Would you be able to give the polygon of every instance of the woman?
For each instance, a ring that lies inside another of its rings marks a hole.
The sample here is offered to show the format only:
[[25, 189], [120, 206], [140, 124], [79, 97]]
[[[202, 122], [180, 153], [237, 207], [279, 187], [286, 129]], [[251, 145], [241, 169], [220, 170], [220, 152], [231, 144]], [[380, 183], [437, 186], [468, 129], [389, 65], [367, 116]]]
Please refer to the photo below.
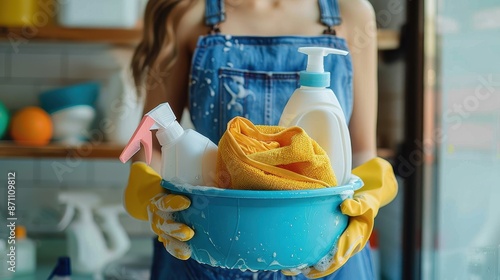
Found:
[[[331, 87], [339, 100], [349, 123], [353, 153], [353, 166], [358, 166], [376, 157], [376, 129], [377, 105], [376, 58], [377, 54], [375, 16], [369, 3], [364, 0], [273, 0], [186, 0], [182, 1], [162, 0], [150, 0], [146, 9], [143, 40], [137, 49], [132, 64], [135, 81], [146, 90], [145, 113], [163, 102], [168, 102], [179, 118], [185, 106], [189, 107], [192, 122], [197, 130], [217, 143], [225, 129], [227, 121], [236, 116], [244, 116], [256, 124], [276, 125], [289, 97], [298, 86], [298, 71], [305, 70], [306, 56], [296, 52], [299, 46], [321, 46], [350, 50], [350, 56], [330, 56], [325, 59], [325, 71], [331, 72]], [[303, 279], [304, 275], [286, 276], [280, 272], [243, 272], [239, 270], [216, 268], [200, 264], [189, 258], [190, 252], [186, 243], [195, 233], [185, 225], [176, 224], [164, 210], [175, 208], [181, 210], [189, 207], [189, 200], [182, 197], [164, 194], [158, 186], [159, 176], [140, 161], [145, 157], [138, 154], [132, 167], [124, 204], [133, 217], [150, 220], [153, 231], [159, 235], [160, 242], [155, 242], [152, 279], [293, 279]], [[308, 277], [331, 279], [373, 279], [369, 246], [365, 245], [373, 227], [373, 219], [380, 206], [386, 204], [395, 196], [396, 184], [389, 178], [390, 183], [371, 184], [365, 196], [373, 199], [355, 201], [355, 206], [346, 208], [358, 209], [361, 219], [351, 218], [347, 232], [360, 234], [356, 241], [344, 233], [339, 242], [339, 250], [324, 272], [311, 268], [301, 271]], [[152, 201], [128, 202], [136, 199], [131, 190], [143, 190]], [[154, 170], [160, 170], [160, 150], [157, 142], [152, 165]], [[375, 165], [383, 165], [380, 174], [393, 173], [388, 164], [379, 159]], [[174, 233], [171, 229], [173, 224], [178, 230]]]

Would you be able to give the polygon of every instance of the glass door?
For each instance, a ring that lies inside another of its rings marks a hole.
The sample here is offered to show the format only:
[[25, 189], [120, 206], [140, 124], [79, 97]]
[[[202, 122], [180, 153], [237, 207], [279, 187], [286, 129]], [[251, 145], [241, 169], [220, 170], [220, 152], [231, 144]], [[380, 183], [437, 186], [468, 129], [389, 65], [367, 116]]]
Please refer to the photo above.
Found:
[[500, 274], [500, 2], [496, 0], [426, 0], [424, 22], [424, 119], [423, 140], [426, 157], [430, 160], [424, 161], [423, 217], [421, 274], [423, 279], [435, 279], [500, 280]]

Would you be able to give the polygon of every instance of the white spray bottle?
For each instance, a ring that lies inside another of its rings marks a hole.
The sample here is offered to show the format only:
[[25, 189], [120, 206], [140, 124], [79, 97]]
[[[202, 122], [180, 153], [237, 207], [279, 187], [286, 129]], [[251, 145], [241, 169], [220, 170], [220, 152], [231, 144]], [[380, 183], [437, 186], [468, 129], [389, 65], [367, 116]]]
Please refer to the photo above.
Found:
[[100, 227], [102, 231], [107, 238], [109, 246], [108, 247], [108, 258], [111, 260], [116, 260], [122, 257], [127, 253], [131, 246], [131, 242], [129, 237], [127, 233], [123, 228], [120, 222], [119, 218], [120, 214], [124, 214], [126, 213], [125, 209], [122, 204], [116, 204], [99, 207], [94, 211], [102, 220]]
[[216, 186], [215, 173], [217, 154], [217, 146], [209, 139], [197, 132], [191, 129], [184, 130], [176, 120], [175, 116], [168, 103], [162, 103], [145, 115], [128, 143], [120, 156], [120, 160], [124, 163], [130, 159], [140, 148], [141, 143], [145, 150], [146, 160], [149, 165], [151, 161], [152, 151], [152, 138], [150, 130], [157, 129], [156, 135], [161, 146], [162, 162], [161, 175], [164, 180], [180, 184], [185, 183], [193, 185]]
[[[85, 274], [99, 275], [106, 265], [120, 257], [127, 251], [130, 246], [130, 242], [123, 227], [118, 223], [111, 224], [112, 230], [108, 227], [106, 231], [108, 238], [112, 242], [112, 247], [109, 247], [103, 234], [94, 219], [92, 209], [99, 205], [100, 200], [97, 195], [89, 193], [79, 193], [65, 192], [59, 194], [59, 201], [76, 210], [77, 215], [73, 221], [66, 230], [68, 246], [68, 254], [71, 259], [73, 269], [76, 273]], [[109, 222], [109, 219], [104, 221]]]
[[323, 59], [327, 54], [348, 55], [347, 51], [329, 48], [319, 47], [302, 47], [297, 50], [308, 55], [307, 70], [300, 73], [300, 88], [296, 89], [290, 98], [285, 107], [280, 119], [279, 125], [287, 127], [294, 126], [298, 126], [304, 129], [308, 135], [318, 143], [325, 151], [329, 157], [331, 164], [339, 185], [344, 185], [349, 181], [351, 172], [352, 160], [352, 155], [350, 137], [349, 132], [343, 111], [336, 96], [331, 89], [327, 88], [330, 84], [330, 72], [324, 72]]

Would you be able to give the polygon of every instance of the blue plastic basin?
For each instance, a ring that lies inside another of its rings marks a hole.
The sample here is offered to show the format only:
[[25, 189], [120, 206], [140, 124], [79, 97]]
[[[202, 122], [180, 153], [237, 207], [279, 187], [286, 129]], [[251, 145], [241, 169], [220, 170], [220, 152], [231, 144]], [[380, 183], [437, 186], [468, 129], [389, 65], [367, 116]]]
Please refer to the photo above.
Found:
[[188, 243], [192, 250], [192, 258], [201, 263], [226, 268], [247, 270], [275, 270], [303, 268], [317, 263], [332, 250], [338, 238], [346, 228], [349, 218], [342, 214], [339, 207], [344, 198], [351, 197], [354, 191], [364, 184], [356, 177], [348, 185], [314, 190], [284, 191], [229, 190], [210, 187], [173, 185], [166, 181], [162, 182], [163, 187], [174, 193], [185, 195], [191, 199], [191, 207], [176, 214], [175, 219], [190, 226], [195, 231], [195, 235]]

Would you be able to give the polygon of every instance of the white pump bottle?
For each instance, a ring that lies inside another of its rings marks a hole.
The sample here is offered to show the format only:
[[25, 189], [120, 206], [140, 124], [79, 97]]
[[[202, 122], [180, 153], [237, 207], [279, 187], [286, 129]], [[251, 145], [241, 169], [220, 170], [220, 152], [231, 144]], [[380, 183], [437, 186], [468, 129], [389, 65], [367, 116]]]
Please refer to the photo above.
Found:
[[285, 107], [280, 119], [279, 125], [287, 127], [294, 126], [298, 126], [304, 129], [308, 135], [318, 143], [325, 151], [329, 157], [332, 167], [337, 179], [338, 185], [344, 185], [349, 181], [351, 172], [352, 162], [352, 155], [350, 137], [348, 128], [343, 111], [336, 96], [331, 89], [327, 88], [330, 84], [330, 72], [324, 72], [323, 59], [327, 54], [348, 55], [347, 51], [329, 48], [319, 47], [304, 47], [297, 49], [301, 52], [308, 55], [307, 70], [300, 73], [300, 88], [296, 89], [290, 98]]
[[162, 162], [161, 175], [164, 180], [180, 184], [185, 183], [193, 185], [216, 186], [215, 173], [218, 147], [211, 140], [191, 129], [184, 130], [176, 120], [175, 116], [168, 103], [162, 103], [145, 115], [132, 137], [120, 156], [120, 160], [124, 162], [128, 161], [140, 148], [140, 144], [144, 145], [147, 163], [150, 164], [152, 153], [152, 142], [150, 129], [158, 129], [156, 135], [161, 146]]

